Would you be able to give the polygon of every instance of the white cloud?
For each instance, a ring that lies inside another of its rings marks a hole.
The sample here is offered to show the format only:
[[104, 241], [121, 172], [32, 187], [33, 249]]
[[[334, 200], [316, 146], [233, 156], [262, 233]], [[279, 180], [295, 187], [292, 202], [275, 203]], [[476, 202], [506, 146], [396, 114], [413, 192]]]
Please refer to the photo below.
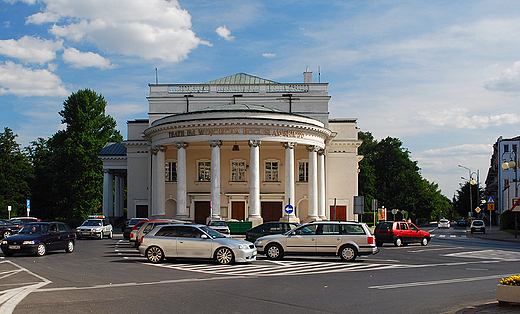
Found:
[[135, 0], [131, 1], [121, 0], [40, 0], [44, 5], [41, 12], [28, 17], [27, 22], [37, 24], [48, 22], [54, 23], [49, 30], [53, 35], [75, 41], [85, 41], [93, 43], [102, 51], [129, 56], [136, 56], [146, 59], [159, 59], [169, 62], [176, 62], [187, 58], [188, 53], [200, 44], [211, 45], [211, 44], [198, 38], [191, 28], [191, 17], [189, 13], [180, 7], [177, 1], [153, 0]]
[[468, 111], [466, 108], [454, 108], [450, 109], [446, 109], [441, 111], [420, 111], [414, 116], [413, 121], [439, 127], [445, 127], [463, 129], [485, 129], [492, 126], [498, 126], [506, 124], [516, 124], [520, 123], [520, 115], [515, 113], [508, 113], [485, 116], [477, 115], [469, 116], [467, 115]]
[[518, 92], [520, 91], [520, 61], [516, 61], [511, 68], [506, 69], [503, 73], [496, 77], [489, 79], [485, 84], [485, 88], [492, 91]]
[[3, 64], [0, 64], [0, 95], [4, 95], [13, 94], [21, 97], [36, 96], [48, 96], [52, 97], [69, 95], [69, 93], [63, 85], [61, 80], [58, 76], [46, 69], [34, 69], [26, 68], [21, 65], [8, 61]]
[[275, 58], [276, 56], [276, 54], [272, 53], [263, 53], [262, 56], [266, 58]]
[[71, 64], [73, 67], [81, 69], [88, 67], [96, 67], [102, 69], [109, 69], [114, 67], [110, 62], [110, 61], [98, 54], [90, 52], [81, 52], [74, 48], [69, 48], [64, 51], [62, 58], [63, 58], [64, 62]]
[[219, 26], [216, 30], [215, 32], [221, 37], [228, 41], [233, 41], [235, 37], [234, 36], [230, 36], [231, 34], [231, 32], [227, 29], [225, 25], [223, 26]]
[[29, 36], [25, 36], [17, 40], [12, 39], [4, 40], [0, 40], [0, 54], [23, 61], [23, 62], [43, 64], [52, 60], [56, 57], [56, 51], [63, 49], [63, 41], [58, 41], [46, 40]]

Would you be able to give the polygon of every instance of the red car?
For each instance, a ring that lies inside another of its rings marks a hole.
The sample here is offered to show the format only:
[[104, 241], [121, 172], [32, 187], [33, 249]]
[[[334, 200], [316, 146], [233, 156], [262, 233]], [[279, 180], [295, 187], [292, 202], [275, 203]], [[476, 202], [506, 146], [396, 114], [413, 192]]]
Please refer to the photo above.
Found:
[[431, 238], [430, 233], [420, 230], [414, 223], [403, 221], [383, 221], [376, 226], [374, 233], [376, 240], [376, 244], [378, 247], [383, 245], [383, 243], [392, 243], [396, 246], [406, 245], [410, 243], [421, 243], [421, 245], [426, 246], [429, 242]]

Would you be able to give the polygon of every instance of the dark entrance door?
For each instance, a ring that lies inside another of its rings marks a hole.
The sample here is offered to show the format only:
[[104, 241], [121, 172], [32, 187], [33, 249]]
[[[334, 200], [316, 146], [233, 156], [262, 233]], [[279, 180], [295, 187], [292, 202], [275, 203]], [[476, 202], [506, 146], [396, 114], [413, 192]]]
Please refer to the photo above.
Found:
[[210, 212], [210, 201], [195, 201], [195, 222], [201, 224], [206, 224], [206, 220], [208, 216], [209, 218]]
[[279, 221], [282, 216], [282, 202], [261, 202], [261, 215], [262, 217], [264, 222], [275, 221]]
[[245, 202], [232, 202], [232, 219], [236, 219], [240, 221], [246, 220], [245, 219]]
[[148, 205], [136, 205], [136, 218], [148, 218]]
[[337, 204], [336, 209], [336, 213], [334, 218], [334, 206], [330, 206], [330, 220], [341, 221], [346, 221], [346, 206], [338, 206]]

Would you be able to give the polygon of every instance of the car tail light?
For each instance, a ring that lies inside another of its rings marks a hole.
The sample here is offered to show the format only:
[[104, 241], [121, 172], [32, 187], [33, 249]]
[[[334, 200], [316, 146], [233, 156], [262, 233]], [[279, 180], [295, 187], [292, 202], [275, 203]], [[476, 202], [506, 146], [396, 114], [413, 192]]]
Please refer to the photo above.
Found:
[[139, 241], [142, 245], [144, 237], [141, 237], [140, 241]]
[[374, 244], [374, 238], [373, 236], [369, 236], [368, 238], [367, 236], [367, 243], [370, 244]]
[[130, 238], [133, 238], [134, 234], [131, 233], [130, 236]]

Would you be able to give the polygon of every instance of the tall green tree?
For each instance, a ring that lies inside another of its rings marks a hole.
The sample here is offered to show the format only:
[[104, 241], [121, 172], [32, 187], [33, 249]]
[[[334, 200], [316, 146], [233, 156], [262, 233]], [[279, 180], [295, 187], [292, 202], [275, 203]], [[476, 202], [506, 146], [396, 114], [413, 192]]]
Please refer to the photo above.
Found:
[[15, 140], [16, 136], [10, 128], [5, 127], [3, 133], [0, 133], [0, 217], [7, 218], [8, 214], [7, 206], [11, 206], [12, 210], [11, 215], [26, 215], [26, 200], [31, 197], [29, 185], [33, 177], [33, 169], [26, 155], [21, 150], [19, 145]]
[[[482, 205], [482, 200], [484, 200], [484, 190], [480, 186], [472, 185], [467, 180], [456, 192], [454, 197], [453, 206], [454, 210], [459, 217], [463, 217], [468, 218], [468, 213], [471, 211], [474, 217], [482, 215], [485, 211], [481, 211], [478, 215], [474, 209], [478, 206]], [[471, 189], [471, 199], [470, 196], [470, 187]]]
[[447, 215], [450, 210], [449, 200], [441, 194], [437, 184], [431, 183], [422, 178], [417, 162], [411, 160], [409, 150], [401, 146], [404, 144], [397, 138], [388, 137], [378, 142], [373, 137], [370, 132], [359, 132], [358, 138], [364, 142], [359, 149], [359, 154], [364, 156], [360, 163], [359, 186], [359, 194], [365, 196], [366, 208], [370, 206], [372, 199], [377, 199], [379, 207], [384, 206], [389, 210], [394, 209], [405, 210], [410, 218], [428, 220], [435, 215]]
[[45, 201], [40, 197], [41, 203], [48, 202], [49, 212], [43, 215], [53, 215], [55, 219], [63, 219], [75, 224], [80, 222], [90, 214], [100, 212], [102, 208], [102, 194], [103, 184], [102, 163], [97, 155], [107, 142], [117, 142], [122, 141], [122, 137], [116, 129], [116, 120], [105, 113], [107, 103], [102, 96], [89, 89], [84, 89], [72, 94], [63, 104], [63, 110], [59, 112], [66, 129], [57, 132], [47, 141], [40, 141], [33, 144], [33, 156], [39, 163], [37, 183], [42, 185], [46, 182], [52, 182], [53, 199]]

